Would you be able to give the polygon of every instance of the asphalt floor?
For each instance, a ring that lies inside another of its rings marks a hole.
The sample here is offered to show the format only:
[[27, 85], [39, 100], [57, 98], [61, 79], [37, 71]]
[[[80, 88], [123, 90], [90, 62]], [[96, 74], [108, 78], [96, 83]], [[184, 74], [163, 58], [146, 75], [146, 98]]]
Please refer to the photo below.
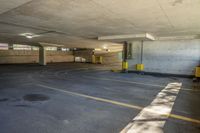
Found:
[[163, 130], [166, 133], [200, 133], [200, 123], [192, 121], [195, 120], [200, 121], [200, 89], [194, 87], [192, 79], [176, 77], [166, 77], [147, 75], [143, 75], [132, 73], [123, 73], [111, 72], [109, 67], [99, 65], [76, 63], [57, 63], [53, 64], [49, 64], [46, 66], [40, 66], [36, 64], [2, 65], [0, 65], [0, 133], [117, 133], [119, 132], [140, 113], [141, 109], [149, 105], [160, 91], [164, 89], [167, 84], [175, 82], [182, 82], [182, 87], [176, 99], [171, 113], [181, 117], [179, 118], [169, 117], [164, 125]]

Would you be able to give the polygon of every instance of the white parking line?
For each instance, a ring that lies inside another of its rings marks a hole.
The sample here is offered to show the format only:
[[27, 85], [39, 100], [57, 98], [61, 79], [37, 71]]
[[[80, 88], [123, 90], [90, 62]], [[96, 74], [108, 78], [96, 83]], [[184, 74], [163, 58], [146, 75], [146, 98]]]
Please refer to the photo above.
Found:
[[163, 133], [163, 127], [169, 115], [162, 115], [165, 114], [170, 114], [171, 111], [175, 101], [176, 97], [180, 90], [182, 85], [181, 83], [169, 83], [156, 97], [151, 104], [143, 109], [133, 120], [133, 121], [128, 124], [121, 132], [122, 133]]
[[[82, 97], [101, 102], [103, 102], [115, 105], [122, 106], [124, 107], [133, 109], [137, 110], [141, 110], [144, 108], [142, 107], [137, 105], [124, 103], [108, 99], [92, 96], [84, 94], [73, 92], [49, 86], [48, 86], [41, 84], [35, 84], [38, 86], [48, 89], [64, 93], [68, 94]], [[147, 108], [144, 111], [149, 114], [152, 114], [159, 113], [157, 114], [165, 118], [169, 118], [168, 117], [181, 120], [198, 124], [200, 124], [200, 120], [187, 117], [174, 114], [167, 113], [164, 111], [162, 111], [164, 112], [158, 111], [162, 109], [157, 110], [154, 108], [149, 108], [151, 107]], [[178, 88], [168, 88], [166, 87], [163, 92], [164, 93], [160, 93], [160, 96], [164, 96], [169, 98], [166, 100], [170, 100], [168, 102], [173, 102], [176, 100], [172, 98], [171, 101], [167, 94], [167, 92], [178, 94]], [[163, 100], [163, 101], [161, 100], [165, 98], [160, 97], [160, 103], [158, 101], [157, 104], [166, 104], [167, 102], [168, 101]], [[154, 120], [163, 120], [159, 118], [160, 119], [155, 118], [157, 119], [154, 118]], [[167, 89], [171, 89], [171, 91], [167, 90]], [[159, 96], [158, 94], [157, 98]], [[170, 112], [169, 110], [168, 112]], [[141, 119], [140, 121], [142, 121]]]
[[[101, 80], [110, 81], [124, 83], [135, 84], [149, 86], [159, 87], [164, 88], [165, 86], [164, 85], [154, 84], [139, 82], [135, 81], [131, 81], [119, 79], [106, 78], [102, 78], [91, 76], [85, 75], [87, 76], [82, 76], [82, 77], [90, 79], [95, 79], [93, 80], [97, 79], [95, 80]], [[193, 89], [183, 88], [180, 90], [184, 91], [199, 92], [200, 92], [200, 90], [198, 89]]]

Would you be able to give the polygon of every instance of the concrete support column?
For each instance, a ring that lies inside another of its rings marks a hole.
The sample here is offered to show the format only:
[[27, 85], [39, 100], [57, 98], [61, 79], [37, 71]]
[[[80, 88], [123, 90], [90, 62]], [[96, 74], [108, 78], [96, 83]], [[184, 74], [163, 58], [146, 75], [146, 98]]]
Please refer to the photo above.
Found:
[[143, 45], [144, 41], [142, 39], [141, 46], [141, 56], [140, 63], [143, 64], [143, 50], [144, 48], [143, 49], [144, 45], [143, 47], [144, 43]]
[[8, 45], [8, 49], [11, 50], [13, 50], [13, 44], [9, 43]]
[[128, 64], [127, 60], [128, 54], [128, 43], [126, 42], [124, 42], [123, 47], [123, 56], [122, 69], [123, 72], [128, 72]]
[[123, 62], [126, 62], [127, 60], [128, 47], [128, 43], [126, 42], [124, 42], [123, 47]]
[[46, 64], [46, 52], [45, 47], [41, 46], [39, 48], [39, 64], [45, 66]]
[[62, 51], [62, 48], [61, 47], [57, 47], [57, 51]]

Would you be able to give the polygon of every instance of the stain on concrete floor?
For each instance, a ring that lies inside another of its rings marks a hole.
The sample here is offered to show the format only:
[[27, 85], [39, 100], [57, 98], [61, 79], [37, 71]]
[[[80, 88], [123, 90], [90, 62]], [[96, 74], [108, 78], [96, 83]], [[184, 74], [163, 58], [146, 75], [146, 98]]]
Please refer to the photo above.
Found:
[[[45, 67], [41, 67], [37, 65], [32, 65], [32, 67], [27, 67], [30, 65], [10, 65], [0, 66], [0, 73], [4, 75], [0, 80], [0, 107], [0, 132], [3, 133], [37, 133], [87, 133], [116, 133], [121, 131], [140, 111], [105, 103], [76, 96], [70, 95], [36, 86], [39, 83], [67, 91], [71, 91], [117, 101], [130, 104], [138, 105], [144, 107], [150, 104], [157, 94], [163, 88], [152, 86], [147, 86], [131, 83], [124, 83], [106, 80], [99, 80], [103, 78], [115, 79], [127, 81], [140, 82], [147, 84], [157, 84], [163, 86], [169, 83], [177, 81], [177, 80], [183, 83], [184, 88], [192, 89], [192, 80], [179, 78], [175, 79], [168, 77], [156, 77], [144, 75], [139, 75], [132, 73], [120, 74], [122, 73], [112, 73], [108, 71], [103, 73], [97, 69], [91, 64], [82, 64], [58, 63], [56, 64], [49, 64]], [[173, 108], [172, 113], [192, 118], [199, 119], [199, 102], [200, 92], [181, 90]], [[199, 133], [200, 131], [199, 126], [186, 123], [186, 122], [170, 118], [168, 119], [164, 128], [164, 133], [175, 133], [179, 132], [184, 133]], [[81, 67], [95, 68], [93, 70], [73, 70]], [[81, 75], [95, 77], [94, 79], [85, 78]], [[16, 73], [13, 75], [8, 75], [8, 73]]]
[[28, 94], [26, 95], [22, 98], [26, 101], [32, 101], [30, 102], [37, 101], [45, 101], [51, 99], [49, 97], [43, 94]]
[[8, 98], [2, 98], [1, 97], [0, 102], [5, 102], [9, 100]]

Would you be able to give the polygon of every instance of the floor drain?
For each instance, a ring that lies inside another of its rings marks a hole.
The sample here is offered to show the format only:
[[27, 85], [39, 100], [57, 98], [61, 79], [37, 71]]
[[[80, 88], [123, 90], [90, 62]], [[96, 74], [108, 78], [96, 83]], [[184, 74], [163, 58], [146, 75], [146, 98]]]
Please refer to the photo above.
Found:
[[27, 101], [45, 101], [49, 99], [49, 97], [45, 95], [41, 94], [28, 94], [24, 96], [23, 99]]

